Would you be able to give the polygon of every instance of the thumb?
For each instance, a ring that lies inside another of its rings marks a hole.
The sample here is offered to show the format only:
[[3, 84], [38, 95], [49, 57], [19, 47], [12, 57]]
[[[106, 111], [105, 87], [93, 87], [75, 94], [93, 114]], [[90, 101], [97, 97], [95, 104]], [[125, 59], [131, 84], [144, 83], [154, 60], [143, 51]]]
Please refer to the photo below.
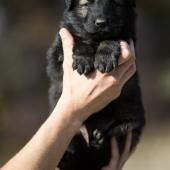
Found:
[[70, 68], [71, 65], [72, 63], [72, 56], [73, 52], [74, 40], [72, 36], [68, 30], [64, 28], [62, 28], [59, 32], [59, 33], [61, 37], [63, 49], [64, 55], [64, 62], [63, 64], [64, 68], [67, 67], [68, 63]]
[[62, 41], [63, 49], [66, 54], [67, 54], [68, 51], [69, 53], [73, 51], [72, 50], [74, 45], [74, 40], [71, 34], [67, 29], [63, 28], [62, 28], [59, 33], [61, 37]]

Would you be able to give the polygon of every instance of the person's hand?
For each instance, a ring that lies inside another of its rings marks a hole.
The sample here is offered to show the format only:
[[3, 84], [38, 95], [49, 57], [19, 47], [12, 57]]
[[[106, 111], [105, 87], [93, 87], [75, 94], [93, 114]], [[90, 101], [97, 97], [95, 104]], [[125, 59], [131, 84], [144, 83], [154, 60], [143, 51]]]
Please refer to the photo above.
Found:
[[73, 61], [72, 56], [73, 52], [74, 42], [73, 38], [67, 30], [63, 28], [60, 31], [63, 46], [64, 54], [64, 60], [63, 67], [64, 71], [63, 82], [63, 91], [60, 99], [57, 105], [63, 105], [71, 110], [74, 115], [78, 116], [82, 122], [85, 120], [92, 114], [97, 112], [102, 109], [106, 106], [112, 101], [119, 97], [121, 93], [122, 88], [132, 75], [136, 72], [135, 57], [133, 42], [131, 43], [131, 47], [125, 42], [120, 42], [121, 46], [122, 54], [120, 57], [119, 64], [118, 68], [112, 72], [103, 74], [98, 71], [96, 71], [88, 76], [83, 75], [81, 76], [76, 72], [78, 71], [73, 71], [72, 65]]
[[130, 150], [131, 149], [132, 137], [132, 131], [130, 130], [127, 135], [124, 151], [121, 156], [119, 153], [118, 145], [116, 140], [114, 136], [112, 139], [111, 144], [112, 149], [111, 152], [112, 157], [108, 166], [103, 167], [102, 170], [122, 170], [122, 169], [126, 162], [129, 158], [132, 153]]

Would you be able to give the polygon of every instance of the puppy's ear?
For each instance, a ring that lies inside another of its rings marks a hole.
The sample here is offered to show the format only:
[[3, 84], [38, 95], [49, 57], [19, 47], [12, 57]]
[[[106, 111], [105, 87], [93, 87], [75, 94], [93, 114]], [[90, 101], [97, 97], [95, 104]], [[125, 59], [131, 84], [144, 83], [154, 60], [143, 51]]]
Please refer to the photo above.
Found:
[[66, 6], [66, 10], [69, 11], [72, 9], [73, 5], [75, 0], [65, 0]]

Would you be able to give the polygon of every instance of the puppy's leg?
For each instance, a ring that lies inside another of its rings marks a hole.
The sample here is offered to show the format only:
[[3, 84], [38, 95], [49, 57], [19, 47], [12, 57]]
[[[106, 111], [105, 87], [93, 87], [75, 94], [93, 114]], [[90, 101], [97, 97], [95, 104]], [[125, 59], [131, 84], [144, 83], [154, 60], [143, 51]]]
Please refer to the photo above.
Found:
[[75, 71], [76, 69], [79, 74], [87, 74], [93, 71], [94, 69], [94, 47], [91, 46], [81, 42], [77, 42], [75, 45], [73, 53], [74, 53], [73, 56], [73, 68]]
[[118, 59], [121, 53], [120, 47], [120, 43], [117, 41], [105, 41], [101, 42], [97, 50], [95, 57], [95, 68], [102, 72], [102, 73], [107, 72], [109, 72], [116, 68], [118, 65]]

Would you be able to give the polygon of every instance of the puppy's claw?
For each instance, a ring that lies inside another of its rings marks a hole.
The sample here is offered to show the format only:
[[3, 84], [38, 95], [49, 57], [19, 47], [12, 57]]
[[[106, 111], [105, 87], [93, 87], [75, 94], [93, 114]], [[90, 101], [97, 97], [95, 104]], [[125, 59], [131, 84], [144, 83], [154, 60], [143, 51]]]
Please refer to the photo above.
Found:
[[73, 62], [72, 66], [74, 71], [77, 69], [77, 66], [75, 62]]
[[118, 66], [118, 61], [115, 60], [113, 63], [113, 69], [116, 69]]
[[99, 66], [97, 62], [95, 62], [94, 65], [95, 69], [98, 69]]
[[93, 135], [96, 139], [100, 140], [98, 139], [101, 139], [102, 135], [100, 131], [96, 129], [93, 133]]
[[84, 70], [83, 66], [79, 65], [78, 64], [77, 71], [81, 76], [84, 72]]
[[103, 73], [105, 72], [105, 69], [104, 64], [99, 64], [99, 71]]
[[98, 145], [99, 143], [100, 145], [104, 142], [104, 138], [102, 138], [98, 141]]
[[106, 67], [106, 72], [108, 73], [112, 71], [113, 69], [113, 64], [112, 63], [108, 63]]
[[92, 69], [93, 71], [93, 67], [89, 65], [86, 65], [85, 69], [84, 74], [88, 74]]

